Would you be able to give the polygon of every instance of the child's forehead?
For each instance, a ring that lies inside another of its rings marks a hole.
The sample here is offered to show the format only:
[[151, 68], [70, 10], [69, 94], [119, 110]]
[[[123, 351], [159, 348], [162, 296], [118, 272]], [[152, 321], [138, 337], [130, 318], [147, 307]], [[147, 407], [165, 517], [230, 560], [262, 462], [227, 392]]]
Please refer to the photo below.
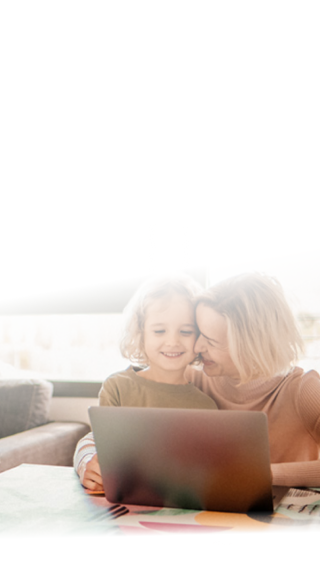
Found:
[[167, 295], [160, 298], [156, 298], [150, 299], [146, 306], [146, 318], [151, 316], [154, 314], [169, 313], [179, 308], [180, 312], [184, 312], [193, 316], [194, 312], [193, 304], [190, 299], [183, 295], [178, 293], [172, 293]]

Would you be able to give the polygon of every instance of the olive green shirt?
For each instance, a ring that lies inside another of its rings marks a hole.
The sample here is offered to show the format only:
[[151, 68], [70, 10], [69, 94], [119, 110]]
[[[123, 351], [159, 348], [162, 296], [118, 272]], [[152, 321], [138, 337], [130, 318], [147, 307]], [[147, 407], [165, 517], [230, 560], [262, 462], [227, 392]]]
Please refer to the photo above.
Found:
[[[217, 409], [215, 401], [210, 397], [206, 395], [191, 382], [184, 384], [170, 384], [157, 382], [143, 378], [136, 373], [139, 369], [131, 366], [124, 371], [116, 373], [107, 378], [103, 383], [99, 393], [99, 405], [104, 406], [151, 407], [166, 408]], [[74, 456], [74, 467], [82, 482], [87, 462], [92, 458], [96, 451], [93, 433], [91, 432], [78, 442]]]
[[146, 379], [135, 373], [141, 369], [130, 366], [129, 368], [124, 371], [112, 375], [105, 380], [99, 393], [99, 403], [103, 406], [153, 407], [182, 408], [216, 409], [217, 407], [214, 400], [202, 392], [191, 382], [184, 384], [168, 384]]

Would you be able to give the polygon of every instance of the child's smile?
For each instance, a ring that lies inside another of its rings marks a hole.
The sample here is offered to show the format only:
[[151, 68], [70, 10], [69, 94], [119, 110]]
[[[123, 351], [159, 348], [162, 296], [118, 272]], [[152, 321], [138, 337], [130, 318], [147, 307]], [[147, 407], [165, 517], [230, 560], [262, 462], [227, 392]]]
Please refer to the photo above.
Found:
[[175, 353], [167, 353], [163, 352], [162, 354], [167, 357], [171, 358], [175, 358], [180, 356], [185, 353], [181, 352]]

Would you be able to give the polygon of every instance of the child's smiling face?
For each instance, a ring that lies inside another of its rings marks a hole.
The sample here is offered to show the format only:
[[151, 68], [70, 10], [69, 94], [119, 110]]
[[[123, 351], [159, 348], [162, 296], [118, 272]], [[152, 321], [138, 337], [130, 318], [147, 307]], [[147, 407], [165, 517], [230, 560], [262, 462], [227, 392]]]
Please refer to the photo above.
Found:
[[176, 293], [167, 300], [161, 299], [152, 302], [147, 310], [144, 328], [144, 349], [149, 361], [149, 369], [177, 372], [180, 370], [183, 371], [188, 364], [193, 361], [196, 356], [194, 350], [194, 346], [196, 338], [196, 329], [194, 315], [194, 310], [190, 301]]

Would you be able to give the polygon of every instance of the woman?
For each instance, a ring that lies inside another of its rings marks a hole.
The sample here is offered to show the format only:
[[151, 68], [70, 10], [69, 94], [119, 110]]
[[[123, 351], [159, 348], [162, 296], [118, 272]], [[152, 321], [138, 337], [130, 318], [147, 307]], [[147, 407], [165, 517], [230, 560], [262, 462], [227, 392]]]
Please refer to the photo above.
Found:
[[297, 486], [320, 486], [320, 376], [315, 370], [306, 373], [294, 365], [302, 348], [302, 341], [296, 326], [293, 315], [286, 301], [280, 284], [274, 279], [258, 274], [245, 274], [224, 281], [212, 287], [197, 299], [196, 316], [200, 334], [195, 346], [195, 351], [200, 353], [203, 361], [203, 372], [189, 368], [187, 374], [199, 388], [214, 399], [220, 409], [264, 411], [268, 416], [271, 466], [274, 485]]

